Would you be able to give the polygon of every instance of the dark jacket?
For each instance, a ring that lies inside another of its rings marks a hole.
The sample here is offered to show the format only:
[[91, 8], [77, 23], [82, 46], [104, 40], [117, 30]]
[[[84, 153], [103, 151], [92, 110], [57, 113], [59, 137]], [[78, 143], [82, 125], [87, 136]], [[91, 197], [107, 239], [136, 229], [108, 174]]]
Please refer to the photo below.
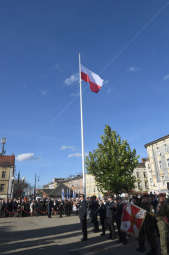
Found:
[[87, 216], [87, 202], [84, 200], [80, 202], [79, 207], [79, 216], [80, 220], [82, 220], [86, 218]]

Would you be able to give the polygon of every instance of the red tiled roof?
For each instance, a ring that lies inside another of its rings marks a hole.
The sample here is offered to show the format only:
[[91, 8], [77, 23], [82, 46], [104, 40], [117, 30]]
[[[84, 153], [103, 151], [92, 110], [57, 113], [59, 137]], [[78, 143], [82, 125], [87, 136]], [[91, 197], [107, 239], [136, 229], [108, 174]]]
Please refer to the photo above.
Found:
[[0, 155], [0, 166], [4, 165], [3, 166], [5, 165], [12, 166], [16, 165], [15, 164], [15, 155], [10, 156], [4, 155]]

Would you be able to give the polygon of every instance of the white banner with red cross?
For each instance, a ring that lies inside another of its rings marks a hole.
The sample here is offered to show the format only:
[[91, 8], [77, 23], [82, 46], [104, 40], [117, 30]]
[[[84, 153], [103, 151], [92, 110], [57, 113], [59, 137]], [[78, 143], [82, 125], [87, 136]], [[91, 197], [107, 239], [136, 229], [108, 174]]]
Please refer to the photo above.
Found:
[[121, 221], [121, 231], [127, 232], [128, 233], [133, 234], [137, 237], [138, 235], [145, 218], [146, 214], [146, 210], [143, 209], [131, 203], [128, 203], [125, 207], [124, 205]]

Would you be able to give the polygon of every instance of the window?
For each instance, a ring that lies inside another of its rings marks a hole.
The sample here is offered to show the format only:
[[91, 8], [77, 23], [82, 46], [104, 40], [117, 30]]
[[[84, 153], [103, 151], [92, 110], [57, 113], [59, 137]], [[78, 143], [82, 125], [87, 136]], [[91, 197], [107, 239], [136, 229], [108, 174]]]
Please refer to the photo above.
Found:
[[148, 189], [148, 182], [145, 182], [145, 188]]
[[167, 160], [167, 165], [169, 168], [169, 157]]
[[168, 145], [166, 144], [164, 144], [165, 152], [169, 152], [168, 149]]
[[147, 177], [146, 172], [143, 172], [144, 178], [146, 178]]
[[159, 165], [160, 169], [162, 168], [161, 161], [159, 161]]
[[142, 189], [142, 187], [140, 183], [138, 183], [138, 188], [141, 189]]
[[2, 171], [2, 178], [5, 178], [6, 176], [6, 172], [4, 171]]
[[136, 173], [137, 178], [139, 178], [139, 172]]
[[3, 192], [5, 187], [5, 184], [0, 184], [0, 192]]

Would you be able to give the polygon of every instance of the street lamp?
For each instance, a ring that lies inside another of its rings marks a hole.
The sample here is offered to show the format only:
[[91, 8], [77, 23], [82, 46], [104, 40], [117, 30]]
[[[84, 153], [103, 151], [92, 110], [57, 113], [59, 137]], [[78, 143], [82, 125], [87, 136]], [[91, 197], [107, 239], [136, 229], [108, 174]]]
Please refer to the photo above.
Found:
[[4, 155], [6, 152], [4, 148], [5, 145], [7, 140], [6, 139], [4, 136], [2, 139], [1, 137], [2, 150], [0, 154], [0, 155]]

